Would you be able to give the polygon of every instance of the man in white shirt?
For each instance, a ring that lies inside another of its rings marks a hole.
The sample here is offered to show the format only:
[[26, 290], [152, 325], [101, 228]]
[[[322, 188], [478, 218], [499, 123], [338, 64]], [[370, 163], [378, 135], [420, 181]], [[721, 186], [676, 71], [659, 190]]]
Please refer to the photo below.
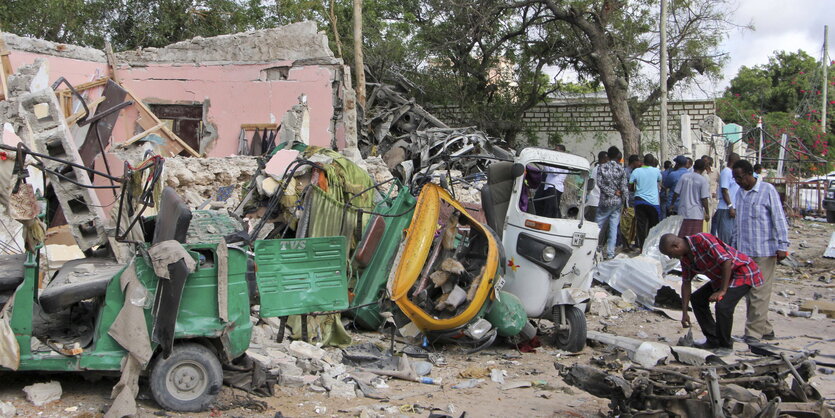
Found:
[[734, 203], [739, 187], [733, 177], [732, 167], [740, 159], [739, 155], [735, 153], [731, 153], [728, 157], [726, 167], [722, 169], [719, 176], [718, 203], [711, 227], [711, 234], [715, 236], [732, 247], [737, 247], [736, 239], [735, 226], [736, 208], [735, 210]]
[[[545, 174], [544, 181], [537, 190], [534, 197], [534, 204], [537, 215], [552, 218], [561, 218], [560, 204], [561, 202], [561, 196], [564, 191], [564, 183], [568, 173], [567, 171], [551, 167], [542, 167], [542, 172]], [[556, 151], [565, 152], [565, 147], [559, 143], [555, 148]]]

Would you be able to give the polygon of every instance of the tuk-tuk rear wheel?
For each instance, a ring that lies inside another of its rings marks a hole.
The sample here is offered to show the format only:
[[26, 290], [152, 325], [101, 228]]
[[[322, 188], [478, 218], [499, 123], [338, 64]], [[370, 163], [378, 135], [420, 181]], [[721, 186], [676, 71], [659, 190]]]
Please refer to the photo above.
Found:
[[207, 410], [215, 399], [222, 385], [223, 380], [221, 364], [215, 354], [207, 348], [199, 344], [193, 343], [188, 343], [175, 346], [171, 355], [167, 358], [160, 357], [156, 360], [150, 376], [150, 387], [154, 398], [164, 409], [181, 412], [195, 412]]
[[566, 319], [566, 326], [562, 326], [562, 308], [558, 305], [553, 307], [552, 313], [555, 330], [556, 343], [557, 347], [570, 352], [579, 352], [585, 347], [587, 335], [587, 326], [584, 314], [581, 310], [574, 306], [565, 306], [564, 308]]

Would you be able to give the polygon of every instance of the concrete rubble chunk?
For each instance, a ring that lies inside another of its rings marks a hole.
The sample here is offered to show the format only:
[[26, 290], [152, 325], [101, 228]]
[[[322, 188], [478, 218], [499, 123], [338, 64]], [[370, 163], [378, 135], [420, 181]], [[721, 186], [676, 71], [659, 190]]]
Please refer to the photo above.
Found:
[[[35, 91], [29, 91], [32, 81], [47, 66], [46, 61], [39, 59], [34, 64], [21, 67], [15, 77], [17, 85], [23, 88], [13, 99], [17, 104], [17, 112], [27, 126], [24, 131], [30, 133], [29, 141], [33, 144], [36, 151], [55, 158], [69, 161], [83, 167], [84, 163], [80, 156], [75, 142], [64, 118], [62, 108], [52, 90], [48, 88]], [[91, 184], [89, 175], [82, 169], [57, 161], [44, 159], [44, 167], [52, 171], [48, 175], [74, 239], [82, 251], [109, 243], [105, 224], [106, 218], [100, 200], [94, 190], [89, 188]], [[60, 176], [51, 173], [62, 173]]]
[[329, 397], [334, 398], [353, 399], [357, 397], [356, 392], [356, 387], [354, 381], [348, 382], [335, 381], [331, 388], [329, 392]]
[[196, 64], [221, 63], [251, 63], [290, 60], [288, 61], [317, 59], [324, 63], [336, 63], [333, 53], [328, 46], [327, 36], [323, 32], [319, 32], [315, 23], [309, 20], [280, 27], [205, 38], [198, 37], [159, 48], [149, 48], [115, 53], [116, 62], [132, 65], [141, 65], [149, 63], [181, 63], [192, 62]]
[[10, 402], [4, 402], [0, 401], [0, 417], [12, 417], [17, 414], [17, 410], [15, 406]]
[[289, 353], [299, 358], [306, 359], [313, 359], [320, 360], [324, 357], [326, 353], [323, 349], [302, 341], [293, 341], [289, 347]]
[[37, 383], [23, 388], [23, 391], [27, 394], [27, 399], [36, 406], [41, 406], [60, 399], [62, 395], [62, 388], [60, 383], [56, 381], [51, 381], [46, 383]]

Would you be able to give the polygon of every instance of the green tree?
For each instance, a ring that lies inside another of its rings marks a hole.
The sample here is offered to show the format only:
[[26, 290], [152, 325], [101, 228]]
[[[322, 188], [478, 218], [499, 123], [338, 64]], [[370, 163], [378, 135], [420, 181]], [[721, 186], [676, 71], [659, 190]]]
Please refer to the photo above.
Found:
[[106, 32], [102, 30], [102, 23], [106, 18], [109, 2], [105, 0], [5, 0], [0, 3], [0, 30], [23, 36], [34, 37], [61, 43], [74, 44], [86, 46], [103, 47], [106, 36]]
[[[827, 135], [821, 132], [822, 85], [825, 81], [831, 88], [835, 83], [835, 67], [830, 63], [830, 80], [823, 80], [821, 63], [800, 49], [796, 52], [776, 51], [769, 59], [768, 63], [752, 67], [742, 67], [731, 81], [722, 98], [717, 100], [717, 115], [727, 123], [736, 123], [745, 127], [745, 131], [750, 133], [745, 139], [754, 146], [759, 139], [759, 133], [754, 130], [759, 118], [763, 117], [764, 140], [773, 144], [784, 134], [800, 140], [813, 154], [812, 158], [799, 151], [786, 157], [802, 161], [812, 161], [820, 156], [833, 161], [835, 157], [829, 151], [829, 144], [834, 140], [835, 118], [830, 111], [827, 115]], [[820, 168], [813, 163], [789, 166], [795, 175], [805, 175]], [[778, 158], [779, 146], [771, 146], [766, 149], [765, 160]], [[830, 90], [827, 104], [832, 104], [835, 94]]]
[[[659, 68], [659, 2], [655, 0], [618, 1], [614, 0], [580, 0], [568, 2], [549, 0], [528, 0], [516, 4], [523, 6], [535, 3], [545, 6], [550, 13], [549, 25], [553, 25], [565, 36], [565, 41], [552, 45], [562, 51], [564, 65], [569, 65], [583, 77], [601, 82], [608, 98], [615, 127], [621, 135], [625, 154], [640, 153], [642, 115], [660, 100], [661, 89], [652, 72], [645, 68]], [[676, 87], [694, 82], [700, 76], [717, 77], [726, 56], [717, 49], [732, 25], [725, 17], [729, 12], [729, 2], [725, 0], [672, 0], [668, 7], [668, 60], [665, 64], [668, 68], [667, 88], [671, 91]]]

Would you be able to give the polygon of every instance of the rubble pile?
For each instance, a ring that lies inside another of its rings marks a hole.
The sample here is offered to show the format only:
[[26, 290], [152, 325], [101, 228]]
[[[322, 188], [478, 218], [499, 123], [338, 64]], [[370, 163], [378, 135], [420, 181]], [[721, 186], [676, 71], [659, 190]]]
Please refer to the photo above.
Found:
[[[235, 156], [222, 158], [203, 158], [171, 157], [166, 159], [164, 175], [165, 185], [172, 187], [181, 195], [190, 207], [201, 207], [206, 201], [210, 201], [210, 208], [220, 209], [225, 208], [234, 209], [240, 201], [241, 186], [247, 184], [258, 168], [257, 157]], [[230, 185], [233, 189], [229, 190]]]
[[794, 416], [831, 416], [816, 388], [806, 382], [815, 372], [815, 363], [810, 354], [800, 354], [790, 358], [784, 355], [780, 358], [765, 358], [724, 365], [643, 367], [636, 365], [628, 365], [618, 372], [619, 362], [610, 362], [603, 364], [615, 369], [606, 371], [589, 365], [557, 366], [566, 382], [599, 397], [610, 399], [612, 416], [628, 416], [650, 414], [669, 414], [675, 416], [775, 416], [784, 414]]

